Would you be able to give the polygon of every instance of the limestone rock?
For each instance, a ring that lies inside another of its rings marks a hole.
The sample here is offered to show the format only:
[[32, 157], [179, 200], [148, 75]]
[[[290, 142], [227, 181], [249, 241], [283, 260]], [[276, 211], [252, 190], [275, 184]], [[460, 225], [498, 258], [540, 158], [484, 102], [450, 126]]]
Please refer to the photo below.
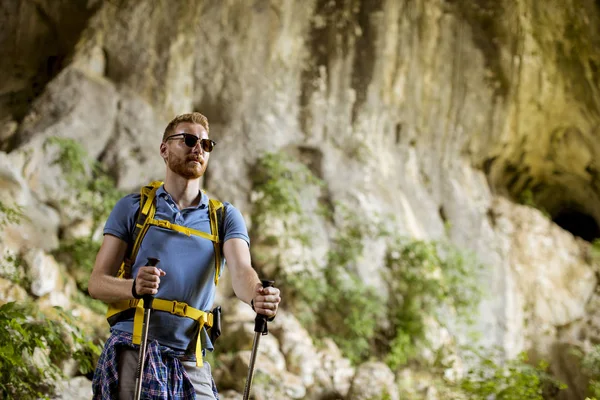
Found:
[[141, 185], [156, 180], [164, 180], [165, 163], [160, 155], [159, 148], [162, 138], [164, 128], [169, 120], [160, 119], [150, 104], [134, 93], [130, 91], [123, 90], [120, 94], [119, 106], [115, 119], [114, 133], [107, 144], [107, 156], [105, 161], [109, 168], [115, 172], [118, 187], [128, 192], [138, 192]]
[[326, 339], [323, 341], [324, 347], [318, 350], [316, 357], [318, 361], [319, 368], [315, 371], [315, 382], [311, 390], [312, 396], [318, 397], [338, 396], [344, 398], [346, 397], [350, 388], [355, 371], [349, 360], [343, 357], [339, 349], [332, 340]]
[[[104, 79], [87, 75], [82, 71], [75, 68], [67, 68], [58, 75], [46, 88], [43, 94], [37, 99], [20, 127], [20, 139], [17, 151], [26, 157], [23, 173], [27, 184], [41, 202], [55, 205], [63, 210], [62, 218], [70, 222], [77, 214], [70, 208], [68, 212], [62, 207], [73, 194], [73, 190], [63, 176], [71, 170], [64, 171], [59, 162], [60, 148], [48, 141], [55, 137], [75, 140], [85, 150], [91, 159], [87, 163], [88, 171], [91, 162], [101, 154], [112, 134], [116, 116], [118, 96], [113, 84]], [[93, 115], [88, 115], [88, 110], [95, 110]]]
[[[206, 2], [100, 1], [66, 2], [8, 0], [0, 16], [0, 71], [0, 144], [0, 188], [3, 201], [22, 205], [29, 221], [5, 227], [0, 236], [1, 246], [18, 254], [53, 251], [61, 239], [83, 233], [90, 216], [72, 206], [75, 195], [57, 162], [58, 147], [46, 144], [50, 137], [72, 138], [83, 146], [93, 159], [103, 162], [123, 190], [135, 189], [165, 171], [156, 149], [166, 122], [176, 114], [197, 109], [209, 117], [212, 138], [218, 142], [203, 184], [217, 198], [232, 202], [252, 222], [254, 165], [267, 152], [292, 154], [325, 182], [321, 193], [302, 200], [332, 211], [339, 202], [350, 206], [361, 227], [371, 226], [379, 213], [394, 234], [427, 240], [443, 238], [474, 252], [486, 267], [479, 281], [489, 295], [480, 306], [476, 321], [486, 346], [501, 346], [508, 356], [533, 348], [567, 373], [571, 362], [563, 362], [561, 340], [577, 345], [598, 341], [597, 272], [585, 256], [600, 227], [600, 139], [597, 35], [600, 13], [594, 1], [551, 0], [541, 8], [536, 0], [475, 2], [425, 0], [409, 1], [302, 2], [298, 1]], [[330, 342], [311, 359], [312, 346], [294, 321], [287, 321], [299, 334], [273, 322], [273, 338], [265, 339], [265, 348], [272, 352], [269, 364], [291, 369], [290, 387], [312, 383], [306, 397], [347, 397], [355, 370]], [[312, 220], [317, 247], [304, 249], [296, 241], [250, 247], [266, 251], [265, 273], [281, 267], [297, 270], [323, 267], [333, 233], [342, 226], [339, 215]], [[361, 241], [366, 251], [351, 265], [365, 282], [385, 293], [385, 282], [380, 276], [386, 240], [370, 233]], [[234, 310], [223, 340], [247, 350], [252, 314], [247, 306]], [[36, 277], [35, 290], [44, 304], [65, 304], [73, 292]], [[270, 221], [274, 233], [285, 234], [283, 221]], [[23, 297], [21, 289], [8, 289], [5, 298]], [[590, 233], [583, 229], [572, 220], [590, 223]], [[435, 343], [448, 343], [442, 330]], [[51, 286], [65, 293], [49, 296]], [[514, 203], [534, 204], [541, 212]]]
[[349, 392], [348, 397], [354, 400], [365, 400], [375, 398], [388, 398], [392, 400], [399, 400], [398, 390], [396, 386], [394, 375], [387, 365], [380, 362], [367, 362], [358, 366]]
[[26, 156], [22, 153], [6, 153], [0, 152], [0, 187], [4, 195], [3, 202], [5, 206], [15, 209], [20, 209], [22, 216], [18, 222], [9, 224], [3, 227], [2, 243], [8, 248], [17, 253], [33, 248], [51, 250], [57, 247], [58, 243], [57, 235], [59, 223], [58, 212], [42, 202], [38, 201], [23, 175], [23, 169], [26, 162]]
[[310, 333], [301, 325], [297, 319], [290, 314], [280, 310], [275, 320], [269, 324], [269, 329], [271, 333], [277, 337], [280, 343], [281, 352], [284, 354], [288, 371], [297, 375], [301, 378], [304, 385], [308, 387], [314, 383], [316, 370], [320, 368], [319, 359], [317, 355], [317, 350], [313, 344]]
[[23, 259], [27, 266], [28, 270], [28, 276], [31, 281], [31, 293], [36, 296], [41, 297], [56, 290], [58, 280], [60, 276], [59, 267], [53, 257], [46, 254], [40, 250], [31, 250], [24, 254]]
[[[281, 369], [272, 362], [265, 353], [259, 352], [256, 360], [252, 387], [252, 391], [257, 400], [278, 399], [303, 399], [306, 393], [306, 390], [299, 377]], [[250, 356], [251, 351], [239, 351], [235, 356], [232, 362], [231, 367], [232, 374], [236, 382], [235, 387], [236, 391], [243, 392], [249, 364]]]
[[24, 288], [9, 280], [0, 277], [0, 303], [13, 302], [22, 302], [29, 299], [29, 296], [27, 292]]
[[[527, 329], [531, 332], [538, 350], [545, 354], [550, 354], [551, 336], [557, 326], [567, 325], [586, 316], [585, 305], [590, 299], [597, 285], [597, 280], [593, 267], [586, 262], [586, 254], [571, 234], [560, 229], [536, 210], [529, 207], [511, 205], [507, 202], [499, 199], [496, 202], [496, 227], [510, 240], [505, 240], [500, 243], [507, 258], [510, 273], [519, 289], [514, 299], [515, 308], [510, 326], [514, 333]], [[531, 325], [525, 326], [528, 320]]]
[[87, 399], [92, 397], [92, 382], [85, 377], [80, 376], [61, 382], [58, 386], [57, 393], [59, 393], [58, 397], [55, 397], [55, 400], [76, 400]]

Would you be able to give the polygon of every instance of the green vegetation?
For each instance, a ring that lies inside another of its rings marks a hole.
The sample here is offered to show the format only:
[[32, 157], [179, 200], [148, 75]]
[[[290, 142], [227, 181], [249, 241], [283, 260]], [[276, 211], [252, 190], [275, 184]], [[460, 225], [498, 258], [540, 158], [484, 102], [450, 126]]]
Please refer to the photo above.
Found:
[[596, 239], [592, 242], [590, 250], [592, 262], [599, 263], [600, 263], [600, 239]]
[[[85, 374], [92, 370], [94, 361], [100, 353], [100, 348], [86, 339], [86, 334], [79, 328], [75, 319], [68, 313], [58, 308], [51, 309], [52, 318], [42, 312], [32, 303], [28, 301], [21, 304], [11, 302], [0, 305], [0, 375], [3, 379], [0, 383], [0, 398], [7, 399], [38, 398], [47, 399], [54, 392], [57, 379], [63, 376], [60, 365], [64, 360], [73, 359], [78, 363], [80, 373]], [[29, 287], [30, 283], [23, 269], [19, 255], [6, 252], [0, 261], [2, 271], [7, 278], [24, 287]], [[8, 224], [21, 222], [23, 216], [21, 207], [10, 207], [0, 202], [0, 231]]]
[[460, 381], [459, 385], [468, 400], [476, 400], [488, 398], [493, 394], [497, 400], [544, 400], [544, 395], [557, 392], [567, 387], [547, 374], [547, 363], [541, 362], [536, 365], [530, 365], [526, 354], [522, 353], [517, 358], [501, 364], [495, 361], [499, 357], [486, 355], [474, 351], [472, 354], [478, 366], [468, 371], [467, 376]]
[[72, 202], [64, 205], [84, 215], [91, 215], [92, 223], [89, 236], [62, 240], [59, 247], [55, 252], [55, 256], [67, 265], [70, 273], [74, 275], [80, 290], [87, 292], [88, 279], [93, 267], [96, 255], [100, 247], [100, 241], [94, 238], [94, 232], [107, 217], [114, 206], [124, 193], [116, 189], [114, 181], [108, 174], [100, 163], [90, 158], [81, 145], [72, 139], [53, 137], [48, 139], [46, 146], [58, 146], [58, 154], [54, 163], [60, 166], [63, 171], [66, 182], [73, 191], [75, 198]]
[[18, 224], [24, 217], [23, 211], [22, 207], [17, 205], [13, 207], [8, 206], [0, 200], [0, 227], [3, 227], [9, 224]]
[[96, 255], [100, 248], [101, 243], [90, 236], [86, 237], [70, 239], [60, 243], [59, 247], [55, 252], [56, 257], [68, 265], [69, 272], [74, 276], [79, 289], [83, 292], [87, 292], [87, 288], [90, 275], [94, 265]]
[[13, 253], [9, 251], [5, 251], [5, 253], [0, 260], [0, 266], [1, 276], [22, 287], [27, 288], [31, 288], [31, 282], [23, 267], [22, 260], [19, 255]]
[[581, 366], [583, 371], [586, 375], [590, 377], [589, 386], [588, 391], [590, 396], [595, 399], [600, 399], [600, 345], [594, 345], [590, 351], [584, 354], [581, 360]]
[[520, 204], [535, 208], [541, 212], [547, 219], [552, 219], [551, 215], [546, 209], [535, 202], [533, 192], [529, 189], [524, 189], [520, 194], [518, 200]]
[[59, 309], [55, 309], [57, 319], [50, 319], [31, 304], [18, 304], [11, 302], [0, 306], [0, 377], [0, 399], [47, 398], [53, 394], [55, 382], [62, 376], [59, 364], [68, 359], [74, 359], [78, 362], [80, 373], [89, 373], [93, 367], [93, 358], [100, 354], [100, 348], [85, 339], [85, 334], [78, 327], [70, 315]]
[[393, 370], [405, 364], [416, 356], [419, 346], [428, 345], [426, 338], [426, 324], [428, 317], [433, 319], [442, 327], [448, 319], [444, 314], [449, 313], [470, 323], [470, 316], [474, 314], [482, 294], [477, 281], [477, 274], [481, 267], [473, 256], [469, 256], [447, 243], [439, 242], [402, 239], [396, 238], [389, 248], [386, 256], [387, 278], [390, 294], [387, 306], [390, 325], [382, 334], [385, 339], [383, 345], [386, 361]]
[[[268, 153], [259, 159], [255, 168], [253, 177], [254, 191], [258, 199], [254, 202], [255, 206], [253, 213], [253, 223], [259, 227], [263, 227], [268, 224], [268, 219], [274, 217], [281, 218], [287, 230], [291, 231], [293, 237], [300, 240], [307, 246], [310, 242], [310, 238], [303, 228], [307, 223], [307, 217], [304, 211], [306, 207], [301, 204], [301, 199], [306, 197], [307, 192], [318, 193], [323, 183], [320, 179], [316, 178], [307, 167], [300, 163], [294, 161], [289, 157], [283, 154]], [[264, 239], [276, 243], [278, 238], [269, 236]]]

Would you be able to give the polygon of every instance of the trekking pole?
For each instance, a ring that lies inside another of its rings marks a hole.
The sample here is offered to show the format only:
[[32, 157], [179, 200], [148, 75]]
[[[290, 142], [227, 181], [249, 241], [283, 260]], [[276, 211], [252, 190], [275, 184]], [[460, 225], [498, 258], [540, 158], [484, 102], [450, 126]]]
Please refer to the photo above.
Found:
[[[267, 322], [267, 315], [257, 314], [255, 320], [255, 325], [254, 332], [255, 332], [252, 350], [250, 360], [248, 374], [244, 392], [243, 396], [243, 400], [248, 400], [249, 398], [253, 376], [254, 365], [255, 363], [260, 339], [261, 335], [268, 335]], [[266, 280], [261, 280], [263, 288], [271, 287], [274, 283], [274, 281]]]
[[[145, 362], [147, 345], [147, 341], [149, 326], [152, 305], [154, 297], [151, 295], [143, 295], [144, 319], [143, 321], [142, 334], [139, 351], [138, 361], [136, 373], [135, 391], [134, 400], [141, 400], [141, 393], [143, 377], [143, 371]], [[159, 260], [155, 258], [148, 258], [147, 265], [150, 266], [155, 266], [158, 264]]]

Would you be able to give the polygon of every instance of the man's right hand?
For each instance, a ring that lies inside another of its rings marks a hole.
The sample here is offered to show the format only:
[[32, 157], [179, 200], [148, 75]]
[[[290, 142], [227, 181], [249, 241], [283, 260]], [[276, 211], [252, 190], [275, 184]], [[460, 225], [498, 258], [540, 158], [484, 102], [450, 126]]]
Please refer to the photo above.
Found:
[[138, 273], [135, 279], [135, 290], [138, 295], [153, 295], [157, 294], [160, 283], [160, 277], [166, 275], [165, 271], [159, 268], [152, 266], [144, 266], [139, 268]]

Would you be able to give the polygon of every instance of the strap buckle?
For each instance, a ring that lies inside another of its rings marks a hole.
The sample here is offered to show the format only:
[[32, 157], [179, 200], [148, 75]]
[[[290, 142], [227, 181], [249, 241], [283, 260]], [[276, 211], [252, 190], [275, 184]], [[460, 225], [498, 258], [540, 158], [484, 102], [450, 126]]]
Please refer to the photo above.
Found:
[[129, 302], [129, 308], [136, 308], [139, 302], [139, 299], [130, 299]]
[[173, 301], [173, 306], [171, 312], [172, 314], [184, 317], [187, 315], [187, 309], [188, 305], [184, 302]]
[[171, 225], [169, 221], [163, 220], [156, 220], [157, 224], [157, 226], [168, 229], [171, 229]]

